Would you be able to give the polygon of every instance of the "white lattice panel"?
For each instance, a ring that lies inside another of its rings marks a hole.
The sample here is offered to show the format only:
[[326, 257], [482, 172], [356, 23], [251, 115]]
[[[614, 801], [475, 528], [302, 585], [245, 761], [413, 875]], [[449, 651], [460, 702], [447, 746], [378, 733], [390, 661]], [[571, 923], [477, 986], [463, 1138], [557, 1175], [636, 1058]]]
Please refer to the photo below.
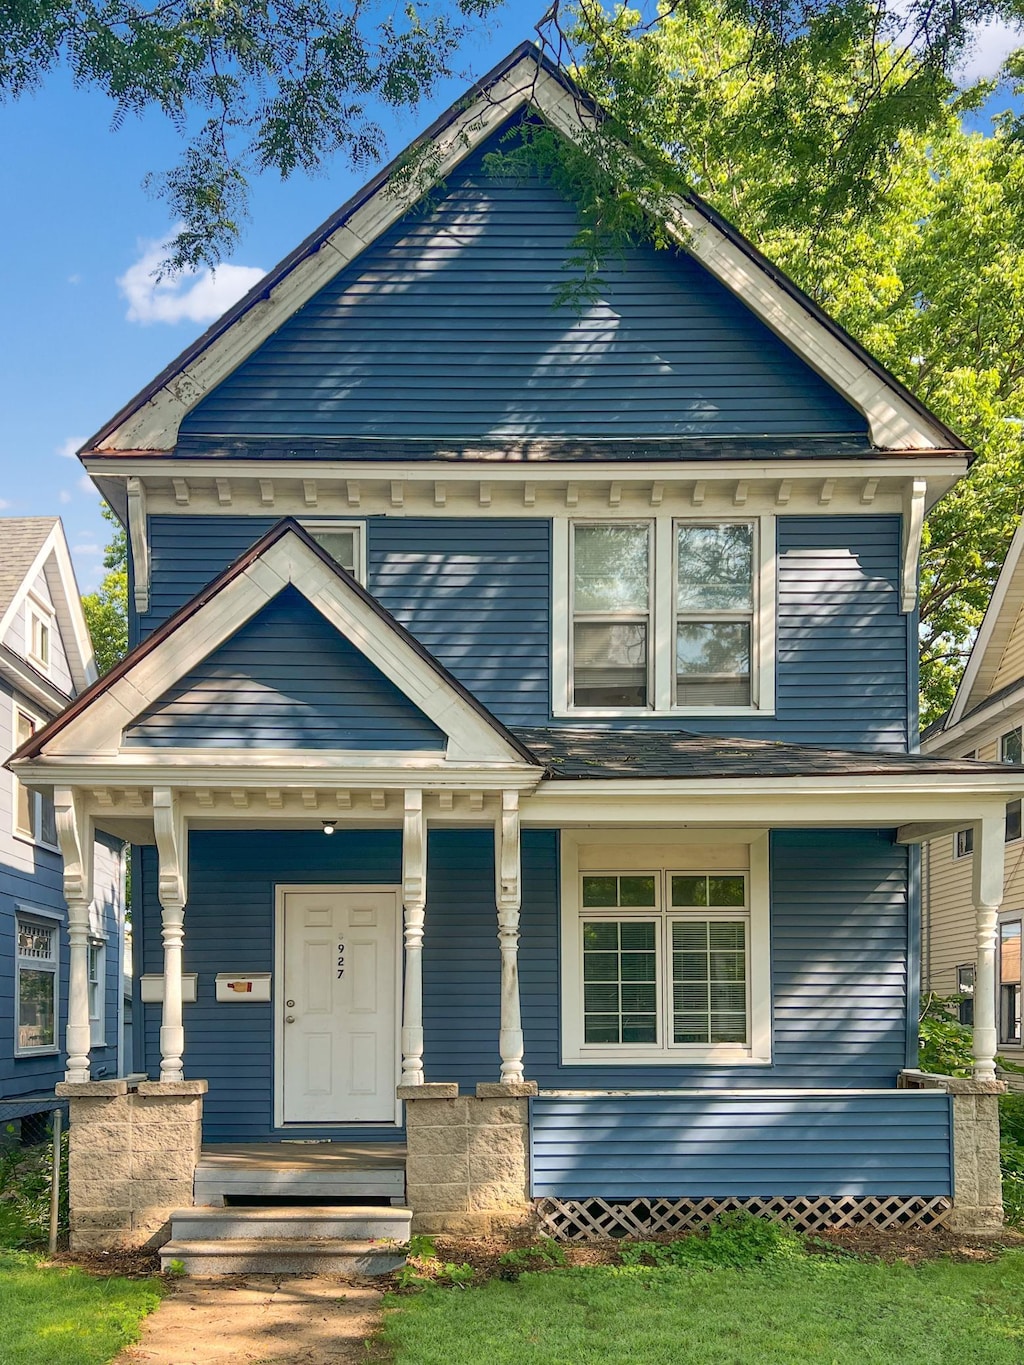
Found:
[[904, 1230], [938, 1228], [947, 1225], [951, 1208], [949, 1198], [910, 1196], [805, 1196], [786, 1197], [682, 1199], [641, 1198], [615, 1203], [597, 1197], [575, 1200], [545, 1198], [534, 1201], [543, 1229], [557, 1240], [576, 1241], [607, 1237], [649, 1237], [653, 1235], [700, 1230], [724, 1212], [742, 1211], [808, 1232], [870, 1226], [882, 1230]]

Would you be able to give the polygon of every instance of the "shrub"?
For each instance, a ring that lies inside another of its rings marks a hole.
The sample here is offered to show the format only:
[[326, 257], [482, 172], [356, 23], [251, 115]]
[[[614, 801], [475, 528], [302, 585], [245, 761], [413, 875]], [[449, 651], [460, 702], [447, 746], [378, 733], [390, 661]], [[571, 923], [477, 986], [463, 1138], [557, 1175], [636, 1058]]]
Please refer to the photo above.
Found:
[[719, 1267], [746, 1268], [778, 1258], [803, 1253], [803, 1240], [793, 1230], [743, 1212], [721, 1214], [704, 1231], [670, 1243], [639, 1242], [623, 1244], [619, 1253], [624, 1265], [648, 1264], [694, 1269]]

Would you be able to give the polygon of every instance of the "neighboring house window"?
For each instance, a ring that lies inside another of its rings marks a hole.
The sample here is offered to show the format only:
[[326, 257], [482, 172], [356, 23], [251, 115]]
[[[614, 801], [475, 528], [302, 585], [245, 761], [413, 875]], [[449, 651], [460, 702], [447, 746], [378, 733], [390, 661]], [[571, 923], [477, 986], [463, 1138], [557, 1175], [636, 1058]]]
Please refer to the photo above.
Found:
[[972, 826], [958, 831], [955, 836], [954, 847], [954, 856], [959, 859], [968, 856], [973, 852], [974, 842], [974, 830]]
[[974, 993], [975, 971], [974, 964], [957, 966], [957, 993], [961, 998], [958, 1004], [958, 1016], [960, 1024], [967, 1026], [974, 1026]]
[[[51, 797], [31, 790], [15, 778], [15, 832], [20, 836], [52, 848], [57, 847], [57, 838], [54, 805]], [[39, 727], [36, 718], [16, 706], [14, 742], [16, 749], [29, 740]]]
[[91, 939], [88, 946], [88, 995], [90, 1026], [90, 1040], [92, 1046], [104, 1046], [105, 1040], [105, 945], [101, 939]]
[[58, 926], [19, 913], [16, 918], [17, 945], [16, 956], [16, 997], [17, 1005], [16, 1050], [19, 1055], [57, 1051]]
[[304, 521], [303, 525], [312, 537], [331, 557], [361, 583], [365, 583], [365, 548], [362, 524], [331, 521]]
[[51, 637], [52, 633], [51, 618], [49, 614], [30, 602], [27, 608], [27, 638], [29, 659], [42, 672], [49, 673], [51, 660]]
[[554, 634], [555, 708], [557, 713], [685, 712], [771, 710], [772, 620], [760, 618], [760, 604], [774, 602], [773, 559], [762, 560], [762, 543], [774, 543], [758, 520], [682, 520], [660, 517], [637, 520], [555, 520], [556, 566], [554, 590]]
[[[1000, 743], [1000, 757], [1002, 762], [1019, 765], [1024, 763], [1024, 746], [1022, 746], [1022, 731], [1019, 727], [1001, 736]], [[1006, 810], [1006, 842], [1016, 841], [1022, 837], [1022, 805], [1020, 799], [1008, 804]]]
[[668, 1064], [714, 1060], [765, 1060], [768, 1049], [767, 893], [762, 887], [755, 915], [751, 870], [678, 870], [669, 864], [616, 870], [613, 857], [604, 869], [577, 872], [563, 923], [566, 976], [566, 1051], [571, 1061], [661, 1061]]
[[1021, 919], [1004, 921], [999, 926], [999, 1041], [1004, 1044], [1021, 1044]]

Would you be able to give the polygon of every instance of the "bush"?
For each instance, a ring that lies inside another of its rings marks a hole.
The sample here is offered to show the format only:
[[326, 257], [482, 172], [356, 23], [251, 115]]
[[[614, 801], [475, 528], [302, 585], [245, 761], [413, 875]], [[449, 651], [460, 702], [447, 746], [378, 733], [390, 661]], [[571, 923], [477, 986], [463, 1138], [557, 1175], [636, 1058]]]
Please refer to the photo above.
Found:
[[[15, 1249], [28, 1249], [46, 1242], [49, 1230], [49, 1208], [51, 1181], [52, 1146], [48, 1140], [32, 1146], [21, 1146], [14, 1125], [8, 1125], [0, 1141], [0, 1247]], [[61, 1225], [66, 1227], [67, 1175], [67, 1130], [62, 1135], [62, 1194]]]
[[651, 1265], [695, 1269], [728, 1268], [743, 1269], [782, 1257], [803, 1254], [803, 1241], [793, 1230], [743, 1212], [721, 1214], [704, 1231], [670, 1243], [639, 1242], [623, 1244], [619, 1254], [624, 1265]]

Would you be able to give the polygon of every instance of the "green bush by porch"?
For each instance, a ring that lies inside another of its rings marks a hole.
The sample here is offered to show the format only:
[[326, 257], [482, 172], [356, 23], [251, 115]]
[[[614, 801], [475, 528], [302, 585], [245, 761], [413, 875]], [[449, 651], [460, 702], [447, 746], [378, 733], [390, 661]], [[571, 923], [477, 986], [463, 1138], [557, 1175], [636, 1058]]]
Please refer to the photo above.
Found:
[[805, 1365], [934, 1365], [938, 1361], [967, 1359], [988, 1365], [1018, 1365], [1024, 1354], [1024, 1252], [1010, 1252], [993, 1262], [964, 1264], [943, 1260], [917, 1266], [810, 1256], [783, 1256], [752, 1268], [703, 1270], [599, 1267], [526, 1274], [515, 1284], [496, 1279], [475, 1290], [430, 1288], [418, 1295], [390, 1299], [384, 1336], [397, 1365], [543, 1365], [572, 1361], [574, 1365]]
[[93, 1277], [80, 1269], [50, 1265], [29, 1254], [0, 1250], [0, 1361], [5, 1365], [106, 1365], [124, 1346], [137, 1340], [141, 1320], [158, 1306], [163, 1291], [159, 1281]]

